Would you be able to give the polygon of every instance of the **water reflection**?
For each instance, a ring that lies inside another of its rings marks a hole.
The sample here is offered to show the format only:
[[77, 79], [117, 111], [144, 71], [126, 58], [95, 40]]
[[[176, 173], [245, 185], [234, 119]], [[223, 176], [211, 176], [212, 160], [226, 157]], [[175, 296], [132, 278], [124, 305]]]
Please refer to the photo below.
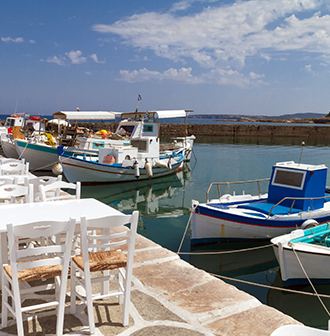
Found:
[[[190, 263], [197, 267], [205, 270], [211, 273], [223, 275], [230, 277], [236, 277], [248, 274], [252, 274], [268, 270], [278, 265], [272, 246], [261, 248], [265, 245], [264, 243], [242, 242], [225, 242], [201, 246], [191, 246], [191, 253], [223, 252], [219, 254], [197, 255], [192, 254], [190, 257]], [[230, 251], [232, 253], [222, 253]]]
[[169, 207], [166, 202], [161, 203], [160, 200], [175, 198], [179, 196], [183, 190], [185, 184], [191, 177], [190, 163], [185, 163], [183, 170], [179, 173], [164, 177], [155, 179], [119, 184], [95, 185], [82, 186], [82, 198], [95, 198], [113, 207], [122, 212], [129, 213], [135, 210], [139, 211], [141, 216], [148, 217], [176, 217], [181, 216], [187, 211], [181, 203]]
[[[267, 296], [267, 304], [281, 311], [306, 325], [320, 328], [327, 329], [327, 324], [329, 317], [327, 313], [317, 297], [297, 293], [281, 291], [274, 289], [269, 289]], [[326, 285], [315, 285], [316, 292], [320, 294], [330, 295], [330, 286]], [[290, 289], [312, 293], [314, 293], [313, 289], [309, 286], [292, 287], [288, 288]], [[280, 272], [278, 272], [272, 285], [275, 287], [283, 288]], [[321, 298], [321, 299], [329, 311], [330, 309], [330, 298]]]

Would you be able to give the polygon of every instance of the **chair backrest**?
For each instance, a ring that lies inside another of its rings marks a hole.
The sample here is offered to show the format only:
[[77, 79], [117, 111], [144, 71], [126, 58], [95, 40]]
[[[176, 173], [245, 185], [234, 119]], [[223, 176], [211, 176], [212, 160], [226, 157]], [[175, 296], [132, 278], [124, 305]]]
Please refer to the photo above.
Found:
[[[134, 211], [131, 215], [117, 215], [98, 218], [89, 220], [84, 217], [81, 218], [81, 247], [84, 260], [88, 260], [88, 252], [94, 252], [113, 249], [117, 249], [122, 246], [127, 245], [127, 267], [132, 267], [135, 242], [139, 213], [138, 211]], [[125, 227], [125, 230], [119, 230], [114, 228], [122, 227], [130, 223], [130, 228]]]
[[[13, 280], [17, 279], [17, 272], [38, 267], [60, 265], [65, 265], [67, 274], [67, 272], [70, 259], [71, 249], [70, 241], [72, 243], [75, 228], [76, 220], [70, 218], [70, 220], [64, 221], [49, 221], [33, 222], [20, 225], [7, 224], [8, 244], [9, 248], [11, 271]], [[32, 247], [28, 247], [24, 249], [19, 249], [17, 242], [20, 237], [28, 237], [33, 240], [43, 239], [43, 244], [37, 245]], [[57, 243], [50, 239], [50, 238], [58, 235], [66, 231], [65, 244]], [[29, 262], [19, 262], [22, 261], [26, 261], [29, 260]], [[34, 272], [38, 272], [37, 268]], [[51, 241], [51, 243], [46, 243]]]
[[[44, 185], [39, 185], [41, 197], [41, 201], [52, 201], [70, 199], [74, 198], [79, 199], [80, 199], [81, 195], [81, 184], [80, 182], [74, 183], [70, 183], [63, 181], [58, 181]], [[72, 195], [63, 191], [62, 189], [68, 189], [75, 190], [75, 195]], [[55, 190], [55, 196], [47, 196], [47, 192], [51, 190]]]
[[0, 176], [0, 186], [4, 185], [13, 184], [17, 184], [18, 182], [18, 178], [16, 176], [12, 176], [7, 175], [3, 176]]
[[11, 163], [21, 163], [25, 164], [25, 160], [24, 158], [20, 159], [8, 158], [1, 158], [0, 160], [0, 164]]
[[[57, 177], [51, 176], [39, 176], [31, 178], [25, 178], [24, 183], [25, 186], [32, 184], [34, 187], [34, 192], [36, 193], [40, 192], [40, 185], [47, 185], [55, 182], [62, 181], [62, 175], [58, 175]], [[1, 181], [1, 176], [0, 179]]]
[[16, 162], [5, 162], [1, 164], [0, 165], [0, 176], [5, 175], [14, 175], [12, 174], [19, 175], [28, 175], [29, 171], [29, 163], [20, 162], [19, 160], [16, 160]]
[[24, 202], [27, 203], [32, 203], [33, 201], [33, 185], [25, 186], [14, 184], [8, 184], [4, 185], [0, 185], [0, 201], [10, 201], [10, 203], [14, 203], [18, 202], [24, 198]]

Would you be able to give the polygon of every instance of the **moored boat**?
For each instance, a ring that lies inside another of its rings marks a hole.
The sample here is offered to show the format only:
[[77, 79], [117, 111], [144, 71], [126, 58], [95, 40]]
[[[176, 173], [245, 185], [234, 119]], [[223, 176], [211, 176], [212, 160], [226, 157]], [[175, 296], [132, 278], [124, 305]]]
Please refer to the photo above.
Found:
[[[309, 219], [313, 219], [320, 223], [330, 221], [330, 195], [326, 191], [327, 166], [323, 165], [315, 165], [295, 163], [291, 161], [278, 163], [274, 165], [268, 188], [268, 193], [253, 195], [244, 194], [240, 195], [219, 194], [219, 198], [210, 200], [207, 198], [207, 203], [200, 203], [192, 199], [193, 211], [191, 233], [192, 244], [199, 244], [235, 240], [268, 240], [274, 237], [290, 232], [301, 225]], [[230, 183], [212, 183], [220, 188], [221, 185], [226, 185]], [[251, 182], [261, 182], [256, 180]]]
[[319, 225], [315, 222], [316, 225], [304, 230], [300, 229], [295, 230], [288, 234], [276, 237], [271, 240], [277, 260], [280, 266], [282, 282], [286, 286], [301, 284], [308, 284], [310, 280], [314, 284], [330, 283], [330, 270], [328, 266], [330, 259], [330, 223], [327, 223]]

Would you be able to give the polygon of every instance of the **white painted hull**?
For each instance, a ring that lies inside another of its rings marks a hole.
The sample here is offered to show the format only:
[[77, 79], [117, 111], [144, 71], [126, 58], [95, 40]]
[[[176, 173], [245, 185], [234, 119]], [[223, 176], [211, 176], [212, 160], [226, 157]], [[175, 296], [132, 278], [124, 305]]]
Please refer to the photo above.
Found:
[[257, 226], [217, 218], [207, 217], [206, 216], [194, 213], [192, 217], [191, 226], [191, 238], [194, 243], [204, 243], [226, 240], [264, 240], [287, 233], [293, 230], [295, 226], [287, 228], [281, 227]]
[[282, 281], [286, 283], [290, 280], [295, 283], [299, 282], [303, 282], [307, 283], [308, 281], [304, 272], [297, 259], [297, 255], [309, 278], [313, 280], [313, 283], [318, 282], [330, 282], [330, 270], [329, 266], [330, 258], [330, 248], [323, 246], [299, 243], [294, 244], [296, 255], [290, 246], [283, 246], [283, 250], [279, 249], [278, 245], [274, 246], [274, 251], [277, 259], [280, 265]]
[[200, 204], [200, 208], [193, 213], [191, 223], [191, 240], [193, 245], [223, 241], [238, 240], [267, 240], [290, 232], [299, 227], [308, 219], [314, 219], [319, 223], [323, 223], [330, 220], [330, 203], [326, 202], [323, 209], [312, 211], [304, 211], [298, 214], [290, 215], [279, 215], [267, 218], [267, 216], [259, 217], [257, 212], [250, 211], [250, 215], [243, 209], [238, 209], [232, 208], [215, 210], [215, 209], [204, 204]]
[[330, 258], [330, 249], [328, 241], [329, 237], [329, 223], [317, 226], [303, 230], [302, 229], [294, 230], [291, 233], [276, 237], [271, 240], [273, 246], [274, 252], [280, 266], [282, 282], [287, 285], [302, 283], [308, 283], [307, 275], [310, 280], [314, 283], [330, 283], [330, 270], [329, 266]]
[[19, 154], [21, 158], [23, 158], [30, 163], [30, 170], [52, 170], [52, 168], [58, 161], [57, 147], [55, 147], [43, 144], [37, 144], [30, 142], [26, 140], [21, 140], [15, 139], [16, 149]]
[[1, 145], [4, 153], [7, 158], [13, 158], [17, 159], [19, 158], [19, 154], [17, 152], [15, 144], [13, 140], [5, 138], [3, 139], [2, 137], [1, 141]]
[[[102, 183], [125, 182], [141, 180], [150, 180], [145, 169], [140, 168], [140, 174], [139, 178], [136, 178], [134, 169], [130, 167], [121, 167], [93, 162], [65, 156], [59, 156], [59, 158], [63, 168], [63, 173], [69, 182], [75, 182], [79, 181], [83, 183]], [[152, 172], [153, 174], [151, 178], [162, 177], [176, 172], [182, 169], [183, 160], [181, 160], [178, 164], [173, 164], [171, 169], [162, 167], [152, 168]]]

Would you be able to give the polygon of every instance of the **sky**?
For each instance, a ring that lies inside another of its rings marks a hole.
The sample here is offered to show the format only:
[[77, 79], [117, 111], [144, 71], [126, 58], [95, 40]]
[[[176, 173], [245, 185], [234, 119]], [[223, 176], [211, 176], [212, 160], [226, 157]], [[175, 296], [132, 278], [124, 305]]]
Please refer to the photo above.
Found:
[[[0, 114], [23, 113], [50, 115], [58, 111], [70, 111], [78, 108], [82, 111], [116, 111], [120, 112], [154, 110], [183, 109], [194, 110], [193, 114], [276, 115], [310, 112], [327, 114], [330, 110], [330, 1], [326, 0], [186, 0], [182, 1], [128, 0], [72, 0], [68, 1], [22, 0], [0, 0]], [[143, 98], [138, 101], [138, 94]]]

